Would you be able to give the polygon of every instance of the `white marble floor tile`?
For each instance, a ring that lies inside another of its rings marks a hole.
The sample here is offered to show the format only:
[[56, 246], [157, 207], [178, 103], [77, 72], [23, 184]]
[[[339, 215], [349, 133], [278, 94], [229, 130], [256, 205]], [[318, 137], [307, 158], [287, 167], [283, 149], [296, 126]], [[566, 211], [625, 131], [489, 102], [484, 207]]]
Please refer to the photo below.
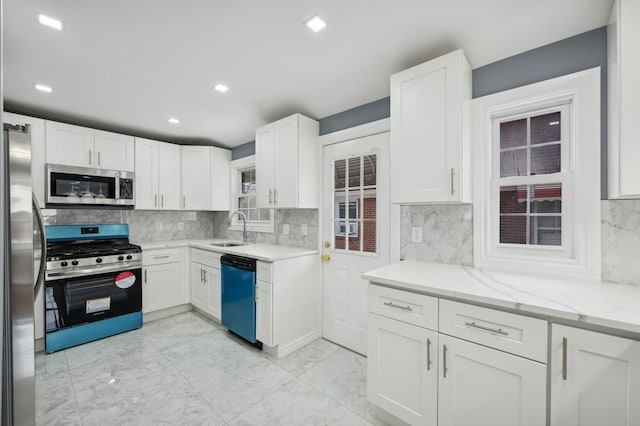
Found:
[[328, 395], [374, 424], [385, 424], [374, 415], [371, 410], [372, 406], [368, 403], [366, 395], [366, 358], [343, 348], [339, 348], [318, 364], [299, 376], [300, 379]]
[[294, 379], [228, 423], [230, 426], [271, 425], [287, 426], [310, 425], [330, 425], [343, 426], [372, 425], [364, 419], [338, 403], [321, 392], [315, 389], [298, 379]]
[[65, 371], [68, 373], [69, 369], [64, 351], [60, 351], [52, 354], [46, 354], [43, 352], [36, 353], [35, 358], [35, 369], [40, 374], [46, 376], [59, 373]]
[[188, 312], [168, 318], [162, 319], [145, 324], [141, 330], [144, 335], [150, 338], [154, 345], [160, 349], [167, 349], [179, 345], [184, 341], [196, 337], [205, 336], [212, 333], [218, 332], [219, 328], [213, 323], [192, 312]]
[[38, 370], [35, 376], [35, 394], [36, 402], [35, 407], [36, 411], [35, 414], [36, 418], [42, 418], [44, 417], [52, 419], [62, 417], [59, 413], [67, 413], [78, 409], [76, 398], [69, 371], [61, 371], [55, 374], [48, 374]]
[[36, 426], [78, 426], [82, 425], [82, 423], [78, 406], [75, 401], [72, 403], [68, 402], [58, 406], [58, 407], [43, 414], [36, 418]]
[[292, 375], [297, 376], [314, 366], [334, 352], [340, 347], [324, 339], [317, 339], [285, 357], [277, 359], [265, 353], [266, 358], [288, 371]]

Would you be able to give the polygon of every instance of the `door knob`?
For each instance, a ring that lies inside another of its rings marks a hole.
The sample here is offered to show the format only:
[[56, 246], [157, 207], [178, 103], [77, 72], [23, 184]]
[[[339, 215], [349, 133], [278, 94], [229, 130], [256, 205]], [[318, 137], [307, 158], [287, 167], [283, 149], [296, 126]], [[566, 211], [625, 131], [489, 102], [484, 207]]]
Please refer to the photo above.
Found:
[[324, 244], [324, 248], [330, 248], [331, 245], [329, 241], [325, 241]]
[[324, 254], [321, 258], [323, 262], [329, 262], [331, 258], [330, 257], [328, 254]]

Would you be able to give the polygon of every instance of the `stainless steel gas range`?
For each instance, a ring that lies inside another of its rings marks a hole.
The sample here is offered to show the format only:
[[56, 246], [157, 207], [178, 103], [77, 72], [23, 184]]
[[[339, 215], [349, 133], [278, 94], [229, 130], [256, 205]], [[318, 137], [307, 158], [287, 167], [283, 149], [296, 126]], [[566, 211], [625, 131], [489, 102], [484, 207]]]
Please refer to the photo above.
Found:
[[45, 279], [45, 348], [48, 353], [142, 327], [142, 279], [141, 275], [142, 255], [140, 246], [128, 242], [129, 230], [127, 224], [68, 225], [46, 226], [47, 252]]

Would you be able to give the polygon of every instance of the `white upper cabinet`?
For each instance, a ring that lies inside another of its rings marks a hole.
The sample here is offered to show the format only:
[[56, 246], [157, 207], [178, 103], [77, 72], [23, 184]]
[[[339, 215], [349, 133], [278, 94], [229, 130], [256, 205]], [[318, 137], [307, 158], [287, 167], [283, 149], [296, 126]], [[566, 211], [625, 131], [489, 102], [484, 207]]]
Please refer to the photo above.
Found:
[[261, 208], [318, 208], [319, 204], [320, 166], [320, 153], [318, 141], [319, 129], [318, 122], [299, 114], [295, 114], [257, 129], [256, 134], [256, 158], [257, 206]]
[[134, 171], [135, 166], [134, 157], [134, 138], [130, 136], [96, 130], [79, 126], [50, 121], [46, 121], [46, 162], [55, 164], [125, 171]]
[[603, 425], [628, 426], [640, 425], [640, 345], [640, 341], [617, 337], [562, 325], [554, 324], [552, 328], [550, 373], [551, 407], [551, 426], [599, 426]]
[[135, 208], [142, 210], [180, 210], [180, 146], [141, 138], [135, 138]]
[[640, 56], [638, 45], [640, 38], [640, 3], [636, 0], [617, 0], [612, 10], [608, 28], [608, 68], [607, 72], [608, 80], [608, 198], [640, 198], [640, 168], [637, 164], [640, 160], [640, 137], [637, 132], [636, 121], [640, 114]]
[[416, 203], [471, 202], [470, 159], [470, 142], [468, 132], [468, 109], [471, 96], [471, 69], [461, 49], [398, 73], [391, 76], [391, 199], [393, 203], [409, 204]]
[[230, 191], [230, 168], [231, 150], [206, 146], [182, 146], [182, 197], [181, 208], [187, 210], [229, 210]]

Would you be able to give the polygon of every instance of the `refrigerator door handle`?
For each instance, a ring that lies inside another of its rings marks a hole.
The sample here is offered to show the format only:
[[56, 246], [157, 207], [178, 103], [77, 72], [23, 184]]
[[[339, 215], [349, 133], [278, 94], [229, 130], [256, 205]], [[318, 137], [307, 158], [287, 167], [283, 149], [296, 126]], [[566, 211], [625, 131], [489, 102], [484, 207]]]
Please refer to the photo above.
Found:
[[39, 230], [40, 238], [41, 249], [41, 253], [40, 264], [37, 277], [34, 284], [34, 299], [36, 298], [39, 292], [44, 280], [44, 275], [45, 271], [46, 263], [47, 252], [45, 231], [44, 226], [44, 222], [36, 197], [34, 193], [32, 193], [32, 201], [33, 209], [35, 213]]

